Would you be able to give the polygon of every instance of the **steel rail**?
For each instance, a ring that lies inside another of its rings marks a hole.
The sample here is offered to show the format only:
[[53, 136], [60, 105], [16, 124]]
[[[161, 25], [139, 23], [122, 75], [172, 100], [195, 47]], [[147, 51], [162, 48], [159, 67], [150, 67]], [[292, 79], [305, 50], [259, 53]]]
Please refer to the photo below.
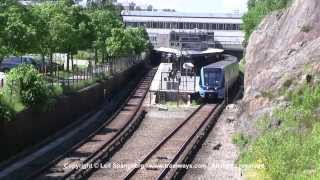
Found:
[[[133, 177], [140, 168], [141, 170], [141, 165], [146, 163], [155, 153], [159, 151], [164, 144], [173, 136], [190, 120], [206, 105], [203, 104], [197, 108], [187, 119], [176, 128], [165, 138], [148, 154], [144, 157], [142, 161], [140, 162], [138, 167], [136, 167], [128, 173], [124, 179], [127, 180]], [[211, 111], [208, 116], [209, 117], [216, 108], [218, 106], [215, 106]]]
[[[64, 159], [67, 155], [71, 153], [80, 147], [85, 144], [97, 134], [104, 128], [109, 125], [109, 124], [115, 120], [122, 110], [133, 97], [135, 93], [139, 90], [140, 86], [143, 85], [145, 78], [149, 79], [150, 78], [146, 77], [150, 75], [148, 73], [138, 84], [131, 92], [128, 98], [126, 98], [125, 102], [121, 104], [121, 105], [113, 115], [104, 123], [97, 129], [84, 139], [70, 148], [70, 149], [51, 161], [43, 167], [38, 170], [30, 175], [25, 179], [34, 179], [40, 176], [49, 169], [60, 161]], [[110, 142], [117, 137], [126, 126], [132, 122], [132, 120], [136, 115], [141, 108], [142, 104], [143, 104], [143, 100], [140, 101], [138, 108], [135, 109], [135, 111], [131, 117], [131, 118], [122, 129], [118, 131], [116, 135], [107, 142], [95, 152], [91, 155], [84, 161], [88, 161], [93, 158], [95, 154], [96, 154], [110, 144]], [[73, 169], [71, 174], [71, 172], [67, 173], [64, 177], [61, 177], [61, 179], [64, 179], [70, 176], [74, 171]], [[143, 98], [144, 99], [148, 91], [146, 90], [144, 94], [142, 100]], [[149, 88], [151, 84], [151, 81], [148, 85]], [[153, 73], [152, 77], [155, 74]]]
[[197, 129], [180, 148], [178, 152], [176, 153], [174, 157], [170, 162], [168, 165], [160, 174], [156, 179], [158, 180], [163, 179], [170, 170], [170, 167], [168, 166], [175, 164], [180, 157], [181, 157], [182, 153], [184, 153], [185, 149], [187, 148], [190, 143], [198, 133], [211, 118], [215, 113], [216, 115], [216, 110], [221, 108], [223, 106], [223, 102], [222, 104], [216, 105], [214, 109], [211, 112], [201, 124]]

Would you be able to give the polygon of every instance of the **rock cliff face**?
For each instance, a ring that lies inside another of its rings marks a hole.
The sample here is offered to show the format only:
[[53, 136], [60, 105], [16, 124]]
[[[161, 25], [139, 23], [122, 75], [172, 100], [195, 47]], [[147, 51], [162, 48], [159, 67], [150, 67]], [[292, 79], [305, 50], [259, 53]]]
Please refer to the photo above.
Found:
[[278, 97], [269, 98], [281, 90], [285, 86], [288, 88], [294, 88], [295, 85], [304, 81], [306, 76], [313, 75], [316, 71], [320, 72], [320, 0], [295, 0], [290, 8], [281, 11], [275, 12], [265, 18], [258, 28], [251, 36], [246, 52], [245, 94], [243, 101], [246, 107], [245, 111], [247, 115], [255, 116], [255, 113], [265, 110], [273, 104]]

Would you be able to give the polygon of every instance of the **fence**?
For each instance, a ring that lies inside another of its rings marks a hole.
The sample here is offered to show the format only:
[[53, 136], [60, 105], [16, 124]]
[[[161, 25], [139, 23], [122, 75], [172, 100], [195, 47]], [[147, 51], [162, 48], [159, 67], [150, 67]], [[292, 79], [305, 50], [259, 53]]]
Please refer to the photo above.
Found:
[[5, 73], [1, 72], [0, 73], [0, 89], [4, 86], [5, 80]]
[[187, 92], [194, 92], [196, 91], [196, 87], [197, 79], [196, 75], [192, 72], [186, 73], [188, 72], [179, 73], [175, 74], [174, 72], [161, 72], [161, 77], [159, 89], [161, 91], [168, 91]]
[[[80, 67], [75, 64], [71, 65], [70, 70], [66, 70], [64, 64], [60, 65], [56, 64], [52, 65], [47, 65], [39, 68], [39, 72], [44, 76], [49, 86], [60, 86], [64, 89], [75, 90], [82, 88], [89, 85], [98, 80], [105, 78], [110, 75], [120, 73], [126, 70], [136, 64], [140, 63], [143, 59], [139, 56], [135, 57], [131, 57], [117, 58], [118, 59], [113, 58], [106, 60], [106, 63], [96, 64], [92, 64], [90, 60], [87, 67]], [[6, 82], [5, 77], [0, 80], [0, 90], [7, 83], [12, 83], [13, 86], [15, 82]]]

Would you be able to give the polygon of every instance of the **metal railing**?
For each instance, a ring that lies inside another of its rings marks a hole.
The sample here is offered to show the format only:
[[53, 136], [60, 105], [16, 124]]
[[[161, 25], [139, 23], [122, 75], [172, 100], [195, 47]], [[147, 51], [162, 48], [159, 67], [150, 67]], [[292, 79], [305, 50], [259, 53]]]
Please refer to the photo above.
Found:
[[[97, 81], [112, 75], [120, 73], [139, 63], [143, 60], [140, 56], [135, 57], [128, 57], [120, 58], [114, 59], [116, 58], [106, 60], [106, 63], [104, 63], [93, 65], [91, 63], [86, 67], [81, 68], [76, 65], [72, 65], [71, 69], [69, 70], [64, 69], [64, 64], [55, 67], [48, 65], [43, 66], [37, 70], [44, 76], [44, 77], [47, 82], [48, 86], [60, 86], [65, 89], [78, 89], [89, 85]], [[16, 82], [7, 82], [4, 75], [0, 80], [0, 89], [2, 89], [7, 83], [11, 83], [12, 86]]]
[[196, 85], [197, 79], [194, 73], [187, 73], [176, 75], [178, 74], [172, 74], [172, 72], [161, 72], [161, 79], [159, 89], [161, 91], [168, 91], [187, 92], [195, 92], [196, 90]]

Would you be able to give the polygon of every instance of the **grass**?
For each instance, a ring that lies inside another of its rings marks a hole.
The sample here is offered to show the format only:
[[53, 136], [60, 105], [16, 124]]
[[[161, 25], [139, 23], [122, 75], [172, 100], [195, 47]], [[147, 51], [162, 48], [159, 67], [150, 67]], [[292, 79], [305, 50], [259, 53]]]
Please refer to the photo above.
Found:
[[239, 67], [240, 73], [241, 71], [244, 75], [245, 71], [245, 65], [246, 61], [244, 58], [240, 60]]
[[268, 91], [262, 91], [261, 94], [262, 97], [267, 98], [271, 100], [275, 98], [275, 96], [272, 92]]
[[98, 79], [99, 81], [99, 78], [93, 78], [95, 79], [86, 80], [82, 80], [78, 82], [80, 83], [76, 83], [70, 86], [66, 86], [62, 87], [63, 93], [73, 93], [78, 91], [93, 84], [97, 82]]
[[[260, 164], [264, 165], [264, 169], [246, 169], [245, 176], [249, 179], [311, 179], [309, 178], [320, 179], [320, 111], [320, 84], [316, 85], [304, 85], [289, 94], [287, 98], [290, 102], [292, 104], [288, 107], [276, 109], [272, 117], [265, 116], [260, 122], [258, 126], [264, 129], [262, 133], [253, 143], [246, 140], [245, 136], [241, 135], [236, 135], [233, 142], [243, 147], [248, 141], [249, 143], [248, 148], [242, 148], [242, 154], [239, 161], [239, 165], [254, 164]], [[276, 128], [269, 128], [267, 123], [276, 118], [282, 122], [280, 126]]]
[[311, 31], [312, 30], [312, 26], [310, 25], [305, 25], [301, 27], [301, 32], [303, 32], [307, 33]]
[[191, 103], [191, 106], [198, 106], [204, 103], [203, 100], [204, 99], [198, 98], [194, 99], [193, 99]]
[[12, 109], [14, 113], [18, 113], [26, 109], [26, 105], [25, 107], [22, 102], [17, 98], [13, 97], [3, 96], [2, 101], [4, 101], [4, 103], [8, 105], [10, 109]]
[[[50, 88], [51, 94], [50, 92], [50, 97], [47, 102], [43, 105], [39, 107], [33, 107], [37, 109], [34, 110], [45, 111], [50, 110], [50, 109], [55, 102], [55, 97], [57, 97], [63, 94], [73, 93], [90, 85], [94, 83], [99, 79], [95, 78], [95, 79], [89, 80], [85, 80], [81, 81], [77, 84], [70, 86], [63, 87], [59, 85], [55, 85], [51, 87]], [[10, 114], [7, 116], [11, 118], [9, 118], [5, 117], [7, 121], [13, 120], [14, 116], [19, 113], [23, 111], [28, 108], [21, 102], [20, 97], [16, 97], [9, 94], [4, 94], [0, 92], [0, 112], [1, 116], [5, 115], [2, 113]]]
[[239, 133], [238, 133], [234, 135], [232, 139], [232, 142], [237, 145], [239, 145], [237, 146], [241, 149], [245, 148], [245, 147], [249, 142], [249, 138], [243, 134]]

